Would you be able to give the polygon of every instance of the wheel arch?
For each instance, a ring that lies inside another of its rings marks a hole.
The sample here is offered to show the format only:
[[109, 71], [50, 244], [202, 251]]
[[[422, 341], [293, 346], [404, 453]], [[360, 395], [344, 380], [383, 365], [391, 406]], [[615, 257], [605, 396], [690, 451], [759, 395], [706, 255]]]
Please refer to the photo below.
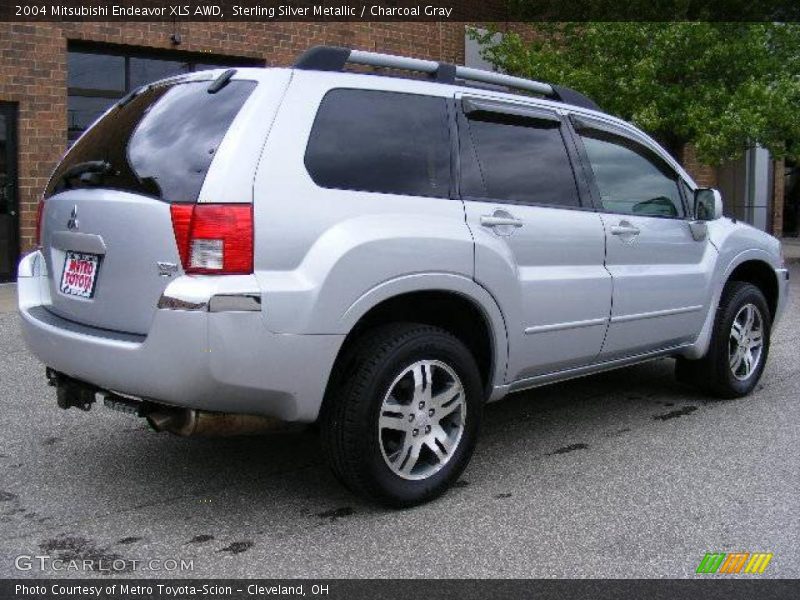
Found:
[[777, 311], [779, 296], [779, 287], [776, 273], [769, 263], [763, 260], [757, 259], [749, 259], [741, 262], [733, 269], [726, 280], [725, 284], [731, 281], [739, 281], [753, 284], [762, 291], [765, 297], [770, 311], [770, 319], [773, 320]]
[[348, 332], [334, 363], [335, 370], [350, 347], [365, 331], [382, 324], [402, 321], [417, 322], [441, 327], [459, 338], [470, 350], [478, 363], [487, 395], [504, 382], [508, 356], [508, 343], [505, 321], [499, 307], [492, 296], [483, 288], [467, 277], [451, 274], [418, 274], [401, 277], [379, 285], [360, 297], [342, 316], [341, 323]]
[[702, 329], [695, 343], [681, 352], [680, 356], [690, 359], [699, 359], [707, 353], [713, 332], [716, 313], [725, 287], [730, 281], [743, 281], [752, 283], [761, 289], [765, 296], [773, 319], [778, 309], [780, 290], [778, 278], [774, 265], [774, 257], [766, 251], [759, 249], [749, 249], [740, 253], [730, 260], [725, 268], [718, 271], [720, 275], [716, 278], [712, 296], [709, 305], [709, 309]]

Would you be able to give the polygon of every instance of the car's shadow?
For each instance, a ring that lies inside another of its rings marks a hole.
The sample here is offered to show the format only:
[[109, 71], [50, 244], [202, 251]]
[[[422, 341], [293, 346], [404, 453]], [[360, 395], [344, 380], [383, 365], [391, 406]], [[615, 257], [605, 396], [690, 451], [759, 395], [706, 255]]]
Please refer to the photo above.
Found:
[[[168, 497], [178, 500], [195, 498], [213, 505], [216, 498], [225, 497], [224, 502], [255, 506], [260, 510], [288, 504], [312, 514], [328, 515], [325, 510], [357, 505], [368, 511], [372, 510], [339, 485], [326, 467], [317, 434], [312, 428], [302, 432], [226, 438], [180, 438], [167, 434], [156, 434], [131, 425], [108, 450], [108, 460], [101, 463], [102, 473], [93, 473], [95, 477], [124, 483], [134, 504], [145, 504], [155, 496], [163, 496], [168, 486]], [[688, 416], [699, 407], [711, 406], [710, 400], [674, 381], [672, 360], [662, 360], [514, 394], [486, 407], [481, 439], [471, 465], [464, 477], [476, 484], [481, 478], [492, 478], [491, 469], [505, 461], [534, 461], [594, 446], [596, 440], [620, 437], [639, 428], [656, 427], [661, 423]]]

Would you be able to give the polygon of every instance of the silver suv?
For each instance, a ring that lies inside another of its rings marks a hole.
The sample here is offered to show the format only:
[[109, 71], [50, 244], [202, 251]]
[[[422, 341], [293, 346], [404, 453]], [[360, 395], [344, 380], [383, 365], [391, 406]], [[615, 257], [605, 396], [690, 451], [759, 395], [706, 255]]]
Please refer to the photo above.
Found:
[[[677, 377], [721, 397], [748, 395], [764, 372], [772, 327], [786, 303], [788, 276], [776, 238], [723, 216], [718, 192], [701, 188], [656, 142], [629, 124], [602, 112], [587, 98], [567, 88], [447, 64], [322, 46], [307, 51], [292, 68], [244, 69], [196, 73], [150, 84], [121, 99], [72, 146], [52, 175], [40, 207], [40, 245], [19, 266], [19, 305], [26, 342], [45, 365], [61, 406], [88, 409], [95, 400], [148, 418], [153, 427], [186, 435], [249, 430], [284, 422], [318, 423], [328, 460], [337, 477], [353, 490], [387, 505], [408, 506], [437, 497], [461, 474], [474, 450], [484, 404], [520, 390], [659, 357], [677, 357]], [[348, 63], [415, 73], [416, 78], [345, 72]]]

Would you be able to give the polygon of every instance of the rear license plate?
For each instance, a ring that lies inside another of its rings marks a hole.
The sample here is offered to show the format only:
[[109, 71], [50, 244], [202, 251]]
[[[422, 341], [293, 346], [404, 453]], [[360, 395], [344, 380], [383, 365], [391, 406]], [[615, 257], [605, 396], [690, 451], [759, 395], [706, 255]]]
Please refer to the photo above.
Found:
[[99, 262], [99, 256], [95, 254], [67, 251], [64, 266], [60, 287], [60, 291], [65, 294], [88, 298], [93, 298]]

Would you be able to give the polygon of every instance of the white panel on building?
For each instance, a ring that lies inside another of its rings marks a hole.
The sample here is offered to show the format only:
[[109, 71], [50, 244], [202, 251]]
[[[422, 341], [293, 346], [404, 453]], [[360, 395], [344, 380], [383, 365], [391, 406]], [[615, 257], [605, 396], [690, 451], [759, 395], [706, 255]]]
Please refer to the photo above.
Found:
[[[470, 37], [469, 33], [470, 29], [475, 29], [468, 26], [465, 29], [465, 66], [473, 68], [496, 71], [493, 65], [481, 56], [481, 47], [478, 42]], [[491, 38], [493, 43], [498, 43], [502, 38], [502, 33], [496, 33]], [[484, 34], [488, 31], [479, 28], [476, 30]]]

